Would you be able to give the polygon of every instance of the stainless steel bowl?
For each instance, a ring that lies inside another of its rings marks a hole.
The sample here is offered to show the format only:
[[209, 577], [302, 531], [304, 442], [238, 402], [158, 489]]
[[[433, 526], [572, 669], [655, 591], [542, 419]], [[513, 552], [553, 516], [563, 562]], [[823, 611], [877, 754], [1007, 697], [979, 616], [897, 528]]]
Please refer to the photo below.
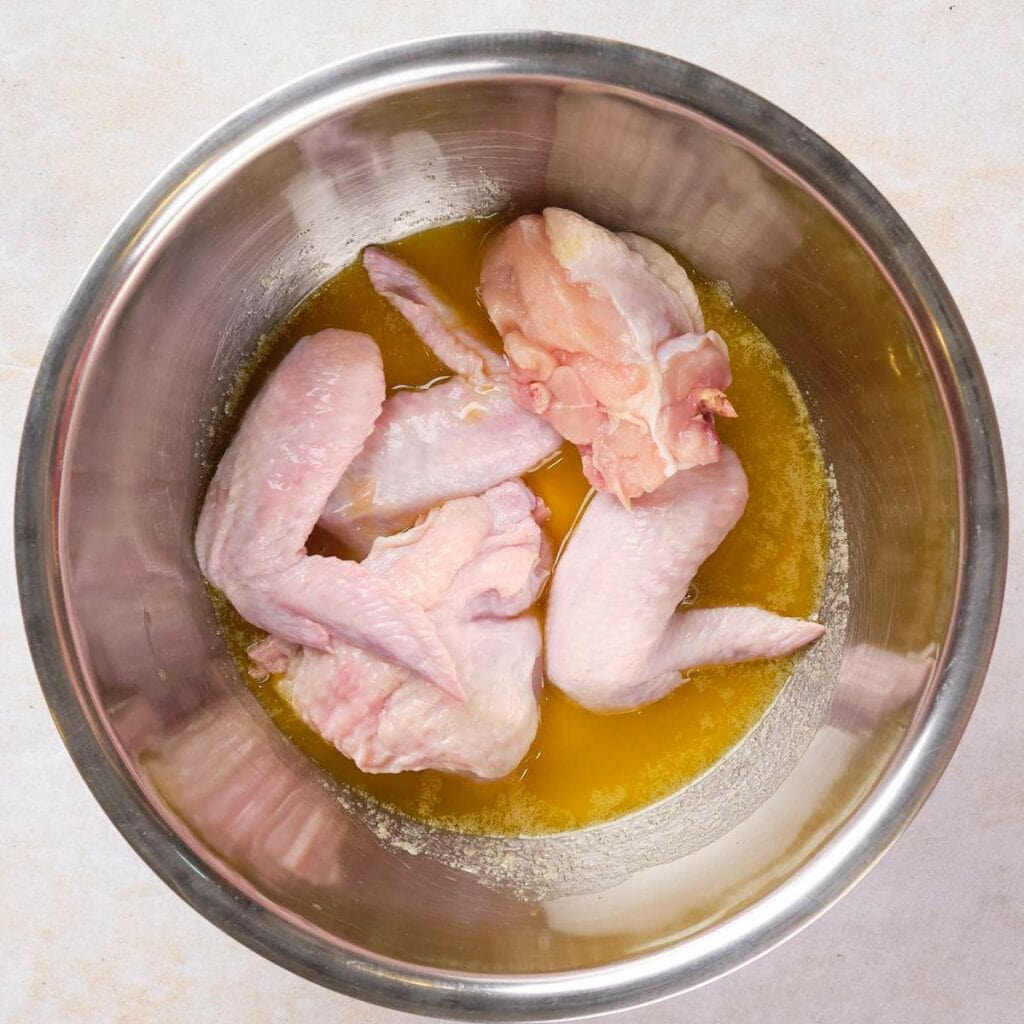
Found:
[[[876, 861], [914, 815], [949, 759], [977, 697], [997, 625], [1006, 558], [1006, 493], [997, 427], [980, 366], [961, 318], [933, 266], [893, 209], [834, 149], [769, 103], [704, 69], [608, 41], [547, 34], [448, 38], [383, 51], [324, 69], [263, 99], [212, 132], [158, 181], [114, 231], [70, 301], [47, 351], [27, 418], [18, 480], [16, 542], [25, 623], [44, 690], [66, 744], [99, 802], [135, 849], [187, 901], [234, 937], [299, 974], [365, 999], [422, 1013], [493, 1019], [556, 1019], [634, 1005], [697, 986], [763, 953], [820, 914]], [[367, 243], [512, 203], [523, 209], [554, 202], [676, 245], [706, 274], [730, 282], [739, 304], [781, 348], [813, 409], [834, 475], [833, 561], [825, 610], [831, 640], [805, 662], [759, 727], [711, 771], [675, 797], [607, 826], [538, 839], [471, 839], [400, 820], [335, 787], [283, 740], [248, 695], [225, 651], [192, 554], [195, 508], [222, 443], [227, 387], [266, 329]]]

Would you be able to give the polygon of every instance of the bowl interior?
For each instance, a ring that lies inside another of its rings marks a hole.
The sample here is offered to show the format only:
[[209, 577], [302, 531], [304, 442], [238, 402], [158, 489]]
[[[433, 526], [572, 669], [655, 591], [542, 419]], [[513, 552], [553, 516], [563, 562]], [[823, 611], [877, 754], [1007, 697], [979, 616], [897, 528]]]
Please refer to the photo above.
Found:
[[[797, 910], [796, 876], [822, 870], [930, 703], [958, 588], [959, 498], [956, 447], [942, 365], [943, 337], [896, 250], [881, 248], [889, 214], [846, 189], [850, 168], [820, 163], [821, 145], [777, 111], [752, 119], [756, 98], [677, 64], [676, 101], [643, 87], [644, 66], [633, 68], [633, 87], [595, 82], [583, 63], [535, 74], [483, 61], [441, 74], [415, 62], [377, 77], [334, 72], [247, 114], [193, 157], [192, 174], [164, 193], [104, 267], [87, 306], [72, 310], [76, 327], [63, 377], [54, 478], [50, 599], [59, 610], [83, 724], [104, 751], [92, 781], [114, 774], [155, 822], [150, 859], [176, 834], [175, 851], [206, 884], [238, 893], [239, 917], [220, 906], [219, 921], [298, 969], [339, 986], [366, 967], [384, 987], [405, 971], [477, 972], [518, 985], [525, 974], [599, 967], [674, 948], [679, 985], [707, 977], [709, 944], [688, 968], [684, 951], [702, 941], [734, 944], [753, 914]], [[813, 410], [834, 479], [832, 563], [825, 609], [830, 641], [809, 656], [760, 726], [718, 765], [674, 798], [617, 822], [576, 833], [529, 839], [469, 838], [403, 822], [336, 788], [284, 741], [249, 696], [225, 650], [195, 563], [191, 537], [199, 500], [223, 444], [227, 387], [264, 332], [367, 244], [509, 205], [524, 209], [563, 204], [611, 227], [627, 227], [678, 247], [704, 274], [730, 283], [738, 304], [781, 350]]]

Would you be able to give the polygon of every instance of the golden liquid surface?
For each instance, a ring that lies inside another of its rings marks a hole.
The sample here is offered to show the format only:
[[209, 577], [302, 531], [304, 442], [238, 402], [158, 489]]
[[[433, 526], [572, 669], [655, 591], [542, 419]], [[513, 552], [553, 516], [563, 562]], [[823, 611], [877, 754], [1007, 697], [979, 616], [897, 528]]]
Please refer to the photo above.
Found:
[[[214, 598], [222, 628], [244, 677], [277, 724], [296, 745], [336, 778], [409, 815], [470, 833], [533, 834], [576, 828], [616, 817], [668, 795], [704, 771], [741, 739], [768, 707], [792, 671], [795, 657], [689, 671], [689, 683], [655, 704], [627, 713], [600, 716], [582, 709], [551, 686], [544, 687], [538, 736], [519, 768], [504, 780], [483, 783], [432, 771], [386, 775], [367, 775], [297, 718], [269, 681], [258, 683], [248, 678], [246, 648], [262, 634], [238, 618], [226, 601]], [[742, 520], [698, 573], [688, 599], [695, 606], [755, 604], [783, 614], [805, 617], [819, 606], [828, 544], [824, 462], [807, 410], [781, 358], [761, 332], [732, 304], [724, 290], [693, 275], [709, 328], [717, 330], [729, 345], [734, 382], [727, 393], [740, 416], [717, 421], [722, 440], [736, 450], [749, 477], [750, 499]], [[240, 405], [245, 404], [290, 346], [301, 337], [329, 326], [369, 332], [380, 345], [389, 388], [419, 386], [450, 373], [425, 347], [400, 315], [374, 292], [360, 263], [347, 267], [299, 305], [260, 349], [265, 354], [246, 384]], [[475, 293], [486, 239], [505, 223], [504, 219], [463, 222], [423, 232], [387, 247], [423, 273], [479, 334], [501, 345]], [[557, 552], [588, 492], [576, 449], [568, 443], [546, 467], [528, 475], [527, 482], [552, 510], [545, 527]], [[309, 550], [337, 554], [327, 538], [313, 534]]]

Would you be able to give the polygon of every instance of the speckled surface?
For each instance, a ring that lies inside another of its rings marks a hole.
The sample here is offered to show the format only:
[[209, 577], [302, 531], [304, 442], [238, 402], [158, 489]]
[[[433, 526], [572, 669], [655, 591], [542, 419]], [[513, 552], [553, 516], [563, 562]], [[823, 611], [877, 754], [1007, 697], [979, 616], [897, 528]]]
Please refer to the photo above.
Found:
[[[862, 169], [905, 217], [940, 268], [973, 333], [992, 386], [1006, 444], [1012, 507], [1024, 500], [1024, 384], [1019, 326], [1024, 311], [1018, 279], [1024, 259], [1024, 12], [1017, 2], [701, 3], [472, 2], [232, 3], [12, 3], [0, 5], [0, 491], [10, 505], [21, 422], [37, 364], [60, 308], [110, 227], [157, 173], [203, 131], [254, 97], [323, 63], [388, 43], [453, 31], [560, 28], [622, 38], [701, 63], [761, 93], [824, 135]], [[895, 849], [841, 904], [785, 946], [727, 978], [674, 1000], [612, 1019], [646, 1024], [686, 1020], [717, 1023], [1018, 1021], [1024, 993], [1024, 706], [1019, 683], [1024, 651], [1024, 528], [1012, 522], [1011, 572], [1002, 631], [984, 693], [956, 757], [929, 803]], [[292, 976], [230, 940], [166, 889], [114, 831], [76, 773], [47, 714], [22, 636], [9, 543], [0, 546], [0, 646], [6, 670], [0, 729], [0, 941], [3, 952], [0, 1019], [11, 1024], [342, 1020], [380, 1024], [413, 1019], [345, 999]]]

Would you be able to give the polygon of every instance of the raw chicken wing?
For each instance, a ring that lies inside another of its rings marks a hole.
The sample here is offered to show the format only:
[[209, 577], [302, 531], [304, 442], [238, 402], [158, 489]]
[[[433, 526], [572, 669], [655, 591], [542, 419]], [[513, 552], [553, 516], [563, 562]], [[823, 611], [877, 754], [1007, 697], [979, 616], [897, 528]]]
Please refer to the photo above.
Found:
[[780, 656], [795, 651], [820, 636], [824, 628], [818, 623], [779, 616], [755, 607], [734, 607], [677, 611], [696, 572], [740, 518], [747, 501], [747, 480], [736, 454], [723, 445], [719, 462], [679, 473], [627, 509], [607, 494], [596, 494], [559, 557], [548, 600], [546, 635], [546, 667], [549, 680], [586, 708], [603, 712], [636, 707], [663, 697], [683, 682], [680, 671], [700, 665]]
[[369, 336], [338, 330], [327, 330], [300, 340], [260, 390], [219, 465], [204, 502], [196, 533], [196, 553], [203, 574], [226, 595], [242, 617], [280, 638], [327, 652], [343, 641], [417, 673], [456, 697], [462, 696], [451, 655], [423, 610], [358, 563], [305, 555], [305, 542], [334, 486], [370, 434], [385, 396], [380, 352]]
[[373, 286], [407, 318], [428, 347], [458, 375], [423, 390], [397, 392], [388, 397], [372, 434], [329, 498], [319, 525], [348, 545], [355, 555], [364, 556], [376, 538], [406, 527], [420, 515], [448, 499], [478, 494], [497, 484], [532, 469], [558, 449], [562, 438], [542, 418], [518, 406], [510, 395], [508, 369], [502, 357], [460, 325], [457, 315], [449, 309], [412, 268], [384, 251], [370, 247], [362, 257]]
[[422, 523], [398, 535], [377, 540], [362, 566], [425, 610], [452, 655], [466, 700], [458, 702], [404, 669], [351, 646], [339, 646], [331, 655], [309, 648], [290, 650], [273, 641], [252, 652], [268, 671], [286, 671], [278, 686], [302, 718], [367, 772], [392, 772], [430, 768], [488, 778], [503, 777], [519, 763], [533, 740], [538, 722], [541, 634], [537, 620], [521, 614], [534, 602], [550, 568], [550, 553], [537, 523], [546, 510], [521, 482], [510, 480], [479, 496], [452, 500], [429, 514]]
[[524, 407], [544, 417], [567, 439], [580, 447], [587, 479], [599, 490], [613, 492], [623, 504], [655, 489], [679, 470], [716, 462], [720, 455], [713, 415], [736, 415], [723, 392], [731, 381], [727, 348], [715, 331], [705, 332], [698, 298], [684, 270], [657, 244], [633, 234], [615, 234], [570, 211], [550, 207], [541, 215], [522, 216], [508, 227], [485, 258], [479, 292], [502, 338], [513, 375], [513, 396]]

